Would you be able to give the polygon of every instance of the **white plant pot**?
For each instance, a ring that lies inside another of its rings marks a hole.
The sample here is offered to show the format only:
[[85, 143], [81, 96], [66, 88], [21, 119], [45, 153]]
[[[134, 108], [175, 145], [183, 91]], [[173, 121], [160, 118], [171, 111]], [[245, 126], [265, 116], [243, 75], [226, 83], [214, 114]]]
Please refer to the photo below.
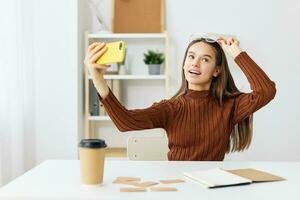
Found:
[[148, 67], [148, 71], [150, 75], [159, 75], [161, 71], [161, 64], [149, 64]]

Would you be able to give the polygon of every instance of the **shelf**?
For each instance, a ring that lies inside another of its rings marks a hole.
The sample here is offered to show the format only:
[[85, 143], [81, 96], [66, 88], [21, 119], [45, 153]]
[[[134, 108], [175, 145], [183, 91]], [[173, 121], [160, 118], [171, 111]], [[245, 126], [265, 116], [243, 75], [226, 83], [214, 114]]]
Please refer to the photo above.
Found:
[[89, 115], [88, 120], [93, 121], [111, 121], [110, 117], [108, 116], [90, 116]]
[[101, 38], [101, 39], [105, 38], [109, 38], [116, 39], [116, 38], [125, 39], [160, 39], [160, 38], [163, 39], [167, 37], [167, 34], [165, 33], [90, 33], [89, 35], [88, 33], [88, 38]]
[[[142, 80], [140, 79], [145, 80], [164, 80], [166, 79], [166, 75], [104, 75], [104, 79], [113, 79], [130, 80]], [[88, 78], [91, 79], [91, 77]]]
[[[93, 32], [85, 31], [85, 49], [94, 42], [125, 41], [130, 51], [127, 51], [130, 61], [126, 67], [131, 69], [126, 74], [122, 73], [118, 73], [116, 64], [113, 65], [111, 71], [107, 71], [103, 78], [106, 80], [107, 84], [118, 97], [120, 103], [126, 105], [130, 108], [134, 105], [148, 105], [143, 98], [136, 98], [131, 94], [135, 92], [141, 96], [148, 93], [149, 90], [154, 93], [147, 102], [152, 98], [156, 102], [160, 98], [164, 98], [168, 97], [169, 87], [169, 35], [167, 31], [160, 33], [129, 33]], [[112, 134], [116, 131], [114, 126], [111, 130], [112, 121], [108, 115], [99, 108], [99, 112], [100, 116], [90, 116], [92, 102], [98, 100], [96, 95], [91, 89], [96, 90], [87, 71], [86, 72], [84, 77], [85, 85], [84, 91], [85, 95], [84, 100], [85, 107], [84, 108], [85, 112], [84, 121], [85, 119], [84, 127], [85, 137], [100, 137], [117, 147], [126, 147], [126, 143], [127, 137], [116, 137]], [[150, 75], [147, 70], [148, 68], [143, 61], [143, 53], [150, 49], [158, 50], [164, 53], [165, 61], [161, 74], [155, 75]]]

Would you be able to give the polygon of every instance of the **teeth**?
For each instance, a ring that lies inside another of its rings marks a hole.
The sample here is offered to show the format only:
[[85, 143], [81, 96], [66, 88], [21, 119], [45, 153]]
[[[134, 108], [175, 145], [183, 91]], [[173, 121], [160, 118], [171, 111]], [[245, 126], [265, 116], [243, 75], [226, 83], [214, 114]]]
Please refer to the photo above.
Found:
[[200, 75], [201, 73], [197, 71], [191, 70], [188, 72], [195, 74]]

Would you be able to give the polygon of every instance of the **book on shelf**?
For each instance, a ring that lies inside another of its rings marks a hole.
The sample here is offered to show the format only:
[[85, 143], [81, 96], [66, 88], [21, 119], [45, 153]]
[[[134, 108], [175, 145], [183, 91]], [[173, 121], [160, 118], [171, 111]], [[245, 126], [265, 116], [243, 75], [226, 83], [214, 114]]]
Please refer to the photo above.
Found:
[[[99, 99], [96, 88], [95, 88], [93, 83], [91, 79], [89, 82], [90, 86], [90, 104], [89, 102], [90, 107], [89, 108], [91, 117], [92, 116], [107, 116], [107, 112], [106, 112], [103, 104]], [[121, 81], [119, 80], [108, 79], [106, 82], [111, 91], [112, 91], [118, 100], [122, 99], [121, 98], [121, 90], [120, 85]]]
[[226, 170], [219, 168], [214, 168], [212, 169], [187, 172], [182, 173], [187, 177], [194, 181], [194, 182], [199, 183], [208, 188], [213, 188], [229, 186], [240, 185], [255, 183], [260, 182], [264, 182], [279, 181], [284, 180], [284, 178], [262, 171], [254, 169], [244, 169]]
[[90, 96], [89, 109], [91, 117], [92, 116], [98, 116], [99, 114], [99, 102], [97, 94], [96, 88], [95, 88], [93, 83], [92, 80], [89, 80]]

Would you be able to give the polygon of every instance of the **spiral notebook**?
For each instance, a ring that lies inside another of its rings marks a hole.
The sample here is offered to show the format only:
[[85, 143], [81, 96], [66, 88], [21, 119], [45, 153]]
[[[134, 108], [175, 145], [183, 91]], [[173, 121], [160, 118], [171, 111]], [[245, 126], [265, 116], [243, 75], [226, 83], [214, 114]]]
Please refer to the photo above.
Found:
[[254, 169], [242, 169], [230, 170], [226, 170], [219, 168], [213, 168], [213, 169], [197, 171], [189, 172], [184, 172], [184, 175], [189, 178], [198, 183], [200, 183], [205, 186], [209, 188], [213, 188], [230, 186], [239, 185], [250, 184], [256, 182], [262, 182], [277, 181], [284, 180], [284, 178], [265, 172]]

